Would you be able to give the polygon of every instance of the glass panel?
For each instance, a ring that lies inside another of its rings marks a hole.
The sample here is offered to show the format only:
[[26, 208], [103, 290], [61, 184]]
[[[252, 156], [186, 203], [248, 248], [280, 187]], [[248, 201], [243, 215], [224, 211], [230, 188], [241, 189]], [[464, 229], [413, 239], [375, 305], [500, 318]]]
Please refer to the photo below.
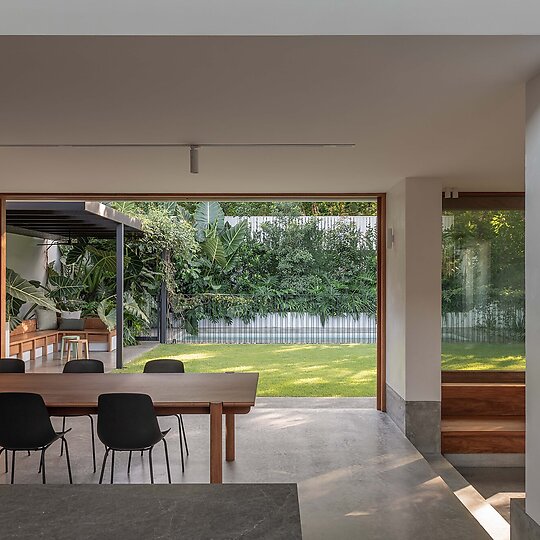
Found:
[[524, 341], [525, 334], [524, 291], [524, 212], [520, 210], [448, 210], [443, 214], [442, 316], [442, 370], [521, 370], [525, 368]]

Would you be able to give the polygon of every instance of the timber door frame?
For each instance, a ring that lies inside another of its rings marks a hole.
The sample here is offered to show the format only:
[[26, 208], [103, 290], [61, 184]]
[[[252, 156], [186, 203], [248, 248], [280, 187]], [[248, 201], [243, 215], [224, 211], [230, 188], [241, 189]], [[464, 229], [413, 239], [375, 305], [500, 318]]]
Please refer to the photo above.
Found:
[[6, 257], [7, 253], [6, 208], [7, 201], [26, 200], [69, 201], [105, 201], [110, 200], [145, 201], [203, 201], [207, 200], [224, 201], [284, 201], [288, 200], [317, 201], [335, 200], [348, 201], [371, 199], [377, 202], [377, 342], [376, 367], [377, 371], [376, 394], [377, 410], [386, 411], [386, 193], [218, 193], [124, 193], [118, 194], [100, 193], [3, 193], [0, 196], [0, 357], [8, 357], [10, 352], [6, 350], [6, 334], [7, 330], [6, 319]]

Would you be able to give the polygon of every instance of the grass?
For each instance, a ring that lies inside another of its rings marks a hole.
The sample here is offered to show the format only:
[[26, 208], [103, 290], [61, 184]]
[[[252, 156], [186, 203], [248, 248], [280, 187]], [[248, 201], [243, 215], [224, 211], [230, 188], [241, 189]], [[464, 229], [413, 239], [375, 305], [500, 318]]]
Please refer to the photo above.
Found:
[[[323, 397], [370, 397], [375, 395], [376, 383], [376, 345], [356, 344], [350, 345], [227, 345], [175, 344], [171, 345], [160, 345], [127, 365], [122, 372], [133, 373], [141, 372], [147, 360], [158, 358], [175, 358], [183, 361], [187, 371], [194, 372], [260, 372], [258, 396]], [[520, 344], [471, 344], [443, 343], [442, 370], [521, 370], [525, 368], [524, 346]]]
[[258, 396], [325, 397], [362, 397], [375, 395], [376, 375], [376, 345], [307, 345], [303, 344], [285, 345], [224, 345], [176, 344], [174, 345], [160, 345], [127, 365], [123, 372], [142, 372], [145, 361], [156, 358], [175, 358], [184, 361], [186, 371], [193, 372], [260, 372], [258, 391]]
[[442, 370], [525, 370], [525, 344], [513, 343], [500, 344], [482, 343], [466, 344], [460, 343], [442, 343]]

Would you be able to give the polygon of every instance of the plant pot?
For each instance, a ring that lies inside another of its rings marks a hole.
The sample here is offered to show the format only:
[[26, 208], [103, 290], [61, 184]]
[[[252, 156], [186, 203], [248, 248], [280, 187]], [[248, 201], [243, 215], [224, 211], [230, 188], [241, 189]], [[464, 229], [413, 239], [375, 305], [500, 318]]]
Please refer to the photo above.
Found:
[[81, 317], [82, 310], [77, 310], [79, 311], [61, 311], [61, 318], [66, 319], [80, 319]]

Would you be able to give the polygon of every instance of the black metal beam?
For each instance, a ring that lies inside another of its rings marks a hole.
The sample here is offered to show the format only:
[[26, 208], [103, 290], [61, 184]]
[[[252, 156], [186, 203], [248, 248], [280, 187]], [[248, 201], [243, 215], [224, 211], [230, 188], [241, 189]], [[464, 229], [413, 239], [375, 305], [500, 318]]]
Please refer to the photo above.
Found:
[[[159, 333], [160, 343], [167, 343], [168, 339], [168, 293], [165, 280], [161, 281], [160, 300], [160, 312], [159, 329]], [[170, 258], [168, 250], [164, 250], [162, 254], [164, 261], [168, 262], [169, 258]]]
[[123, 321], [124, 305], [123, 299], [124, 293], [124, 223], [118, 223], [116, 227], [116, 368], [120, 370], [123, 366], [123, 341], [124, 319]]
[[32, 232], [75, 238], [85, 237], [108, 238], [115, 238], [117, 223], [123, 223], [125, 235], [141, 234], [141, 222], [133, 218], [97, 202], [11, 201], [7, 203], [7, 224], [27, 230], [26, 236], [32, 236]]

